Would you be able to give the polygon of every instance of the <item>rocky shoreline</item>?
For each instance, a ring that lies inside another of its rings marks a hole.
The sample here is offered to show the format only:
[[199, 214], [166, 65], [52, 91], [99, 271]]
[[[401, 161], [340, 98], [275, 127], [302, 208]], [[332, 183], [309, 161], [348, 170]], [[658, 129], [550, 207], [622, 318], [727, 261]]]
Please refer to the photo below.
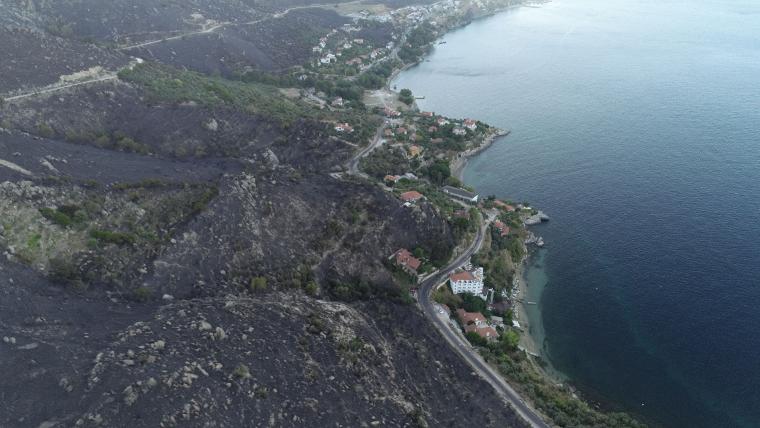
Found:
[[505, 137], [509, 135], [511, 131], [499, 129], [497, 129], [485, 139], [481, 145], [477, 147], [461, 152], [451, 161], [450, 166], [451, 174], [459, 180], [463, 182], [463, 176], [464, 170], [470, 158], [471, 158], [483, 152], [494, 144], [497, 139], [501, 137]]

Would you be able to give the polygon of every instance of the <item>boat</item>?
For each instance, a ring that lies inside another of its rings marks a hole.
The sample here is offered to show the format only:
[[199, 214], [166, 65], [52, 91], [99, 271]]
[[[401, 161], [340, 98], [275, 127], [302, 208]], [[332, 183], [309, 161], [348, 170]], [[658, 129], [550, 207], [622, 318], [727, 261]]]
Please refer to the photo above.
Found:
[[440, 41], [438, 44], [440, 45], [447, 44], [447, 42], [445, 41]]

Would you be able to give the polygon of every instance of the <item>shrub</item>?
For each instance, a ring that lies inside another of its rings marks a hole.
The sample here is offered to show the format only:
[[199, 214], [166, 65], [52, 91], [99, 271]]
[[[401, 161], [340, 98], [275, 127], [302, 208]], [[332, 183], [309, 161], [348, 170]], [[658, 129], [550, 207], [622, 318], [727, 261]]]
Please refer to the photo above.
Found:
[[475, 332], [468, 332], [464, 335], [470, 343], [475, 346], [477, 346], [484, 347], [488, 345], [488, 341], [484, 338], [479, 335]]
[[247, 365], [241, 363], [237, 366], [233, 372], [233, 374], [236, 378], [241, 379], [247, 379], [251, 378], [250, 370], [249, 369]]
[[42, 122], [37, 125], [37, 130], [39, 135], [44, 138], [51, 138], [55, 135], [55, 131], [46, 123]]
[[145, 286], [141, 286], [141, 287], [136, 288], [133, 293], [133, 297], [136, 301], [141, 302], [145, 302], [149, 300], [152, 293], [150, 289], [149, 288]]
[[63, 212], [59, 210], [55, 210], [48, 208], [40, 208], [39, 211], [43, 217], [47, 219], [53, 223], [62, 227], [66, 227], [70, 226], [73, 222], [70, 216]]
[[136, 236], [130, 233], [116, 232], [104, 230], [94, 230], [91, 232], [91, 236], [99, 241], [99, 242], [104, 243], [120, 245], [133, 245], [136, 241]]
[[267, 287], [267, 281], [266, 277], [261, 276], [250, 279], [249, 288], [252, 291], [261, 290], [265, 290]]
[[72, 260], [60, 257], [56, 257], [49, 260], [49, 277], [55, 282], [65, 285], [81, 288], [83, 285], [78, 267]]

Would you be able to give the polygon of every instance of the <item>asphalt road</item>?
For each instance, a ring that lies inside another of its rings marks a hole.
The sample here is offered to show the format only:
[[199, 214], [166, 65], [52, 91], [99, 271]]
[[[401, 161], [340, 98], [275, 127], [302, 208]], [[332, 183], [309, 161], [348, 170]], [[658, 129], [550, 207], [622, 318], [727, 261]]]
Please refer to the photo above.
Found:
[[420, 286], [419, 300], [424, 313], [443, 336], [452, 348], [483, 378], [504, 398], [521, 417], [533, 427], [548, 428], [549, 426], [544, 421], [495, 370], [484, 361], [463, 337], [449, 327], [447, 320], [439, 316], [431, 299], [431, 295], [436, 286], [442, 282], [447, 275], [462, 265], [481, 248], [488, 222], [484, 222], [483, 226], [477, 231], [476, 238], [468, 249], [459, 256], [450, 264], [431, 277], [425, 280]]
[[383, 124], [377, 129], [375, 134], [372, 140], [368, 146], [361, 150], [352, 157], [347, 163], [348, 173], [352, 175], [359, 174], [359, 163], [361, 159], [367, 155], [381, 144], [382, 138], [382, 134], [387, 125]]

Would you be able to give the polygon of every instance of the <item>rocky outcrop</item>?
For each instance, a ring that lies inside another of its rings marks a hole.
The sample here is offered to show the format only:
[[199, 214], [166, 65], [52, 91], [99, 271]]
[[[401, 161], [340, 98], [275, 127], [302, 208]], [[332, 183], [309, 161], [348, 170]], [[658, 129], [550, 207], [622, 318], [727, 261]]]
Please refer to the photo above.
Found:
[[[69, 341], [69, 347], [75, 348], [81, 357], [68, 365], [50, 366], [35, 374], [20, 367], [20, 374], [39, 378], [13, 392], [13, 400], [3, 400], [0, 424], [7, 426], [56, 426], [205, 426], [437, 426], [457, 424], [464, 418], [481, 426], [522, 426], [506, 405], [489, 393], [487, 384], [470, 374], [469, 368], [449, 352], [436, 334], [419, 334], [414, 326], [426, 323], [414, 307], [384, 303], [367, 307], [321, 301], [290, 294], [276, 294], [261, 298], [221, 297], [173, 303], [158, 309], [155, 314], [125, 326], [106, 343], [96, 337], [87, 341]], [[65, 341], [49, 338], [48, 343], [36, 349], [18, 344], [38, 340], [46, 328], [43, 322], [14, 337], [15, 343], [0, 343], [0, 353], [14, 361], [24, 355], [43, 360]], [[55, 397], [56, 406], [41, 405], [31, 414], [21, 413], [42, 396]], [[29, 390], [28, 386], [46, 378], [53, 385], [49, 391]], [[0, 360], [0, 370], [8, 368], [8, 359]]]

